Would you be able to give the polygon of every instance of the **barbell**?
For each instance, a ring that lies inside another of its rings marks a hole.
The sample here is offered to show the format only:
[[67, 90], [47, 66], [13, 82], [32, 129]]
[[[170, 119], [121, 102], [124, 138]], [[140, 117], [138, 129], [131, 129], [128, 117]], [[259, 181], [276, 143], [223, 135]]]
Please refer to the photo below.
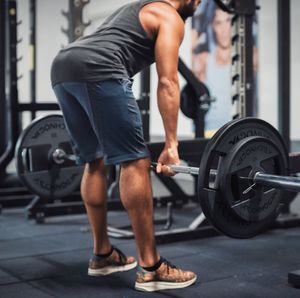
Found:
[[[289, 156], [281, 136], [273, 126], [262, 119], [250, 118], [237, 119], [225, 124], [209, 141], [201, 155], [200, 167], [170, 166], [175, 173], [183, 173], [198, 175], [198, 196], [202, 211], [213, 226], [227, 236], [238, 238], [249, 238], [255, 236], [271, 225], [279, 214], [283, 201], [282, 190], [286, 190], [300, 192], [300, 179], [289, 175]], [[62, 115], [49, 115], [32, 122], [21, 134], [16, 145], [16, 168], [21, 180], [31, 192], [43, 197], [63, 197], [70, 193], [79, 186], [84, 166], [77, 166]]]
[[[269, 187], [295, 192], [300, 192], [300, 179], [295, 177], [287, 176], [282, 176], [266, 174], [262, 172], [257, 171], [252, 177], [238, 177], [241, 179], [248, 179], [253, 184], [242, 192], [246, 194], [250, 191], [257, 185], [263, 185]], [[199, 167], [195, 167], [175, 165], [169, 165], [170, 169], [175, 173], [189, 174], [198, 176], [199, 172]], [[216, 181], [216, 177], [218, 172], [215, 170], [211, 170], [209, 175], [211, 181]], [[151, 164], [153, 169], [157, 168], [157, 163], [153, 162]]]

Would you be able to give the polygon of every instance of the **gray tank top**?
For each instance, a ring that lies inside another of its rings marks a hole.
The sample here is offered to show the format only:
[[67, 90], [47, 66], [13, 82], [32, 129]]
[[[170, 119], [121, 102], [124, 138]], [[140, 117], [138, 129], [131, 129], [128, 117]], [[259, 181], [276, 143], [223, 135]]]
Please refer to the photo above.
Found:
[[52, 86], [61, 82], [76, 82], [99, 81], [109, 79], [117, 79], [130, 78], [154, 62], [154, 52], [155, 38], [151, 39], [148, 37], [139, 20], [139, 13], [142, 7], [153, 2], [166, 2], [162, 0], [140, 0], [122, 6], [106, 19], [102, 25], [93, 33], [82, 37], [71, 43], [60, 51], [55, 58], [52, 64], [51, 71], [51, 80]]

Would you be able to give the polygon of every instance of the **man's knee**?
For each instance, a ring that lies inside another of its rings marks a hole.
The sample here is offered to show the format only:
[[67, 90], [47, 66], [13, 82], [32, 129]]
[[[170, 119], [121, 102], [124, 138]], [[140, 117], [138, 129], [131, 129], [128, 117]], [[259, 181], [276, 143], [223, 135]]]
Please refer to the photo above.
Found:
[[85, 168], [85, 172], [88, 174], [95, 174], [99, 173], [105, 175], [107, 172], [107, 168], [104, 163], [104, 160], [102, 159], [97, 159], [90, 162], [86, 163]]
[[135, 170], [141, 172], [139, 171], [144, 171], [148, 172], [150, 169], [151, 162], [150, 158], [142, 158], [144, 159], [139, 159], [125, 162], [121, 164], [121, 169], [125, 170], [128, 169]]
[[152, 204], [151, 185], [150, 174], [149, 176], [150, 166], [151, 162], [149, 158], [144, 158], [146, 159], [141, 159], [127, 162], [122, 164], [121, 175], [121, 182], [120, 193], [123, 204], [126, 210], [134, 210], [141, 209], [139, 210], [147, 209]]

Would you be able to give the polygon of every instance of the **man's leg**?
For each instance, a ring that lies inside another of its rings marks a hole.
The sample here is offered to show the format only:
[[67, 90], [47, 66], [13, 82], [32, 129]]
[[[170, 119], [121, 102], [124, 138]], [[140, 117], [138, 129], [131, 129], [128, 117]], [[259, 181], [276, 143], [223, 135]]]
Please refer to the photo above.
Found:
[[[98, 113], [92, 117], [92, 110], [86, 83], [79, 83], [69, 82], [56, 85], [54, 90], [56, 94], [63, 112], [67, 128], [73, 143], [74, 151], [78, 156], [78, 161], [81, 162], [92, 159], [94, 161], [86, 163], [81, 185], [81, 192], [85, 205], [92, 232], [94, 245], [93, 254], [90, 260], [89, 265], [88, 274], [96, 276], [109, 274], [114, 272], [130, 270], [136, 266], [135, 258], [130, 256], [126, 256], [118, 249], [111, 246], [107, 233], [107, 187], [106, 183], [107, 175], [107, 171], [102, 158], [104, 154], [103, 149], [103, 141], [100, 142], [99, 137], [103, 133], [96, 134], [95, 130], [96, 124], [91, 122], [91, 119], [100, 118]], [[95, 103], [99, 103], [101, 96], [96, 93], [91, 96], [97, 99]]]
[[193, 272], [181, 270], [163, 258], [160, 258], [156, 248], [154, 233], [153, 210], [153, 205], [152, 188], [150, 176], [150, 159], [146, 158], [124, 163], [122, 165], [120, 179], [120, 195], [123, 203], [130, 217], [136, 241], [139, 259], [139, 266], [135, 287], [137, 290], [148, 291], [155, 291], [160, 290], [181, 288], [186, 287], [194, 283], [197, 277]]
[[134, 268], [138, 264], [133, 256], [126, 257], [121, 251], [116, 248], [111, 246], [107, 232], [107, 185], [106, 187], [107, 170], [102, 160], [99, 159], [86, 164], [81, 184], [81, 192], [86, 208], [88, 217], [92, 230], [94, 246], [92, 259], [91, 257], [89, 264], [88, 274], [94, 276], [107, 275], [119, 271], [126, 271]]
[[153, 205], [152, 188], [150, 174], [150, 159], [148, 158], [123, 163], [121, 167], [120, 182], [120, 194], [122, 202], [129, 215], [136, 241], [139, 259], [139, 264], [144, 267], [149, 267], [154, 265], [159, 260], [159, 256], [156, 247], [154, 234], [153, 211]]
[[85, 204], [90, 225], [92, 230], [94, 246], [94, 254], [105, 254], [109, 252], [111, 248], [107, 233], [107, 189], [106, 182], [107, 172], [106, 168], [102, 159], [98, 159], [85, 165], [84, 173], [82, 178], [81, 185], [81, 194]]

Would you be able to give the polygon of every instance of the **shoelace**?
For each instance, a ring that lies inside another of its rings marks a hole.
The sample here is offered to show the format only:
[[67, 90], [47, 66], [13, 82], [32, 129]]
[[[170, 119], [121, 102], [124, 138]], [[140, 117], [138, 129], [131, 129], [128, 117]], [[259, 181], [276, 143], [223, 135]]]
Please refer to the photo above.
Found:
[[177, 268], [179, 267], [177, 267], [171, 263], [172, 262], [165, 260], [167, 259], [161, 258], [163, 264], [164, 263], [165, 263], [167, 267], [167, 271], [169, 274], [169, 268], [174, 269], [180, 270]]

